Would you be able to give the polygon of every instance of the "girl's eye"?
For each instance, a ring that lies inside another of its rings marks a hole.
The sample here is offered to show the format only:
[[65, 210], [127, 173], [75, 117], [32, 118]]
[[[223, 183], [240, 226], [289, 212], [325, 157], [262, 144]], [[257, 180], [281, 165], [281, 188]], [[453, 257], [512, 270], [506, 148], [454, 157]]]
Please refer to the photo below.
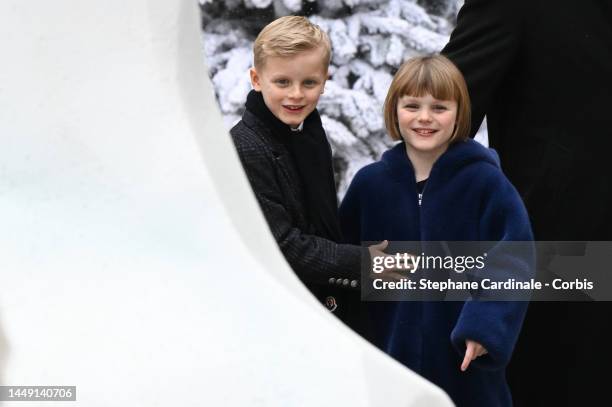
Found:
[[405, 107], [404, 108], [411, 110], [416, 110], [420, 107], [416, 104], [407, 104], [403, 106]]
[[437, 105], [433, 106], [433, 108], [435, 111], [444, 111], [448, 109], [445, 106], [441, 105]]

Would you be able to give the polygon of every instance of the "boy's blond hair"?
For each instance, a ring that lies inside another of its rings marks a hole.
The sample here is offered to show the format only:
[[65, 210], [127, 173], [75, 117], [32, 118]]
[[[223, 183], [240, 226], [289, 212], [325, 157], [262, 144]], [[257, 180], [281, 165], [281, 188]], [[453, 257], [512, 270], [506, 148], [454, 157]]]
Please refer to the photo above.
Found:
[[266, 58], [272, 56], [291, 56], [301, 52], [322, 47], [324, 54], [324, 59], [326, 70], [329, 65], [331, 57], [331, 44], [328, 35], [317, 25], [310, 22], [307, 18], [300, 16], [285, 16], [277, 19], [265, 26], [259, 34], [256, 39], [253, 46], [254, 60], [254, 65], [256, 69], [260, 69], [264, 67]]
[[452, 100], [457, 102], [457, 109], [456, 126], [450, 140], [451, 142], [464, 140], [468, 138], [471, 126], [470, 121], [471, 111], [470, 100], [465, 79], [457, 67], [447, 58], [441, 55], [433, 55], [412, 58], [404, 63], [395, 74], [386, 97], [384, 105], [384, 114], [385, 126], [392, 140], [402, 140], [398, 124], [397, 107], [398, 100], [405, 95], [420, 97], [428, 93], [438, 100]]

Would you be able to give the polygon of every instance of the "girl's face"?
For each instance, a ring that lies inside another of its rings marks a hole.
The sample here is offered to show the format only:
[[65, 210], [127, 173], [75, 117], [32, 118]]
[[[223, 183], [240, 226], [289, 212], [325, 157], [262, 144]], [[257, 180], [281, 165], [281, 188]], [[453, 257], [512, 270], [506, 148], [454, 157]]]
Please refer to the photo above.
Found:
[[408, 147], [415, 153], [423, 153], [435, 160], [447, 149], [450, 139], [454, 132], [457, 114], [457, 102], [453, 100], [437, 100], [430, 93], [420, 97], [405, 95], [398, 100], [397, 107], [397, 114], [400, 132]]

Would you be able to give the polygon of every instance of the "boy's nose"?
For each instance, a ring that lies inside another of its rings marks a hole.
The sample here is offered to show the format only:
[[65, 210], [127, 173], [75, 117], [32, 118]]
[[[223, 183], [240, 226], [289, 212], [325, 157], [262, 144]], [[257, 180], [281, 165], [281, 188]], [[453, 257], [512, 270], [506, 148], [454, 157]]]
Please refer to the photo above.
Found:
[[289, 97], [293, 99], [298, 99], [303, 97], [303, 93], [301, 87], [299, 86], [295, 86], [291, 88], [289, 93]]

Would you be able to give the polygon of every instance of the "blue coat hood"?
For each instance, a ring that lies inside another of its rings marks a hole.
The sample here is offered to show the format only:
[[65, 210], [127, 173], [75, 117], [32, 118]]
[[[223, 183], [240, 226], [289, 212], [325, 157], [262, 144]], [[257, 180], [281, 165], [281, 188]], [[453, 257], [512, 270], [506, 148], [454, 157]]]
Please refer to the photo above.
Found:
[[[448, 149], [436, 162], [432, 170], [443, 175], [453, 176], [460, 169], [475, 163], [484, 163], [489, 164], [495, 168], [500, 169], [499, 155], [493, 149], [484, 147], [479, 143], [471, 139], [454, 143]], [[401, 142], [383, 154], [381, 161], [386, 164], [392, 174], [399, 179], [404, 179], [410, 177], [414, 177], [414, 171], [411, 163], [406, 153], [406, 146], [404, 142]]]

